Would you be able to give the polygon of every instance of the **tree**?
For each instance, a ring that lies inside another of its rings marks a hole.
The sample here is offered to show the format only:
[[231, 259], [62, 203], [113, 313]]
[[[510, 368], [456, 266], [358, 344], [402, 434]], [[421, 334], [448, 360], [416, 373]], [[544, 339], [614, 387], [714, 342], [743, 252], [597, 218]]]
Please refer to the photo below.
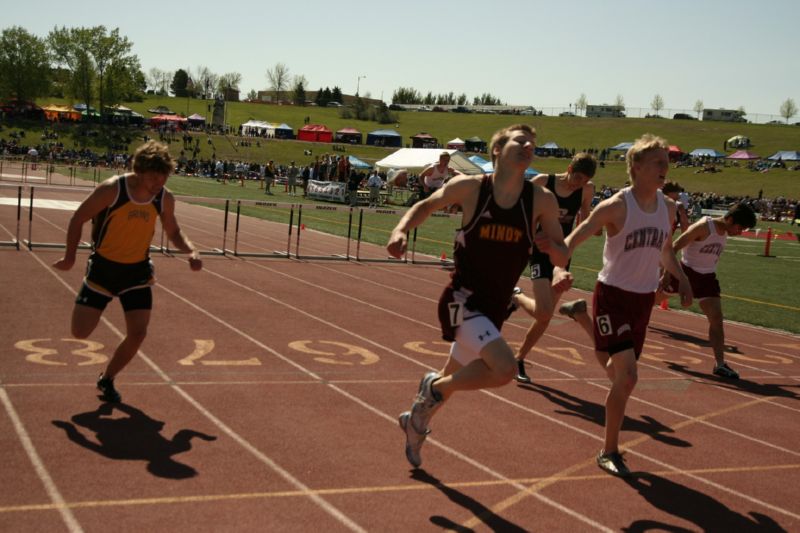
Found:
[[268, 69], [266, 74], [269, 84], [270, 90], [274, 91], [276, 97], [279, 102], [283, 99], [283, 92], [287, 89], [290, 80], [289, 75], [289, 69], [285, 64], [278, 62], [272, 69]]
[[331, 100], [336, 102], [343, 103], [342, 100], [343, 100], [342, 93], [341, 89], [337, 86], [335, 86], [332, 91], [331, 94]]
[[581, 94], [575, 103], [575, 108], [578, 115], [586, 109], [588, 104], [586, 95], [582, 92]]
[[704, 110], [704, 104], [702, 100], [697, 100], [694, 105], [693, 109], [698, 115], [698, 120], [700, 119], [702, 114]]
[[[92, 35], [89, 52], [96, 70], [98, 83], [99, 109], [102, 114], [106, 104], [110, 104], [113, 102], [105, 102], [104, 84], [108, 82], [108, 76], [113, 74], [122, 75], [135, 65], [138, 69], [138, 57], [131, 54], [133, 44], [125, 37], [120, 35], [119, 28], [116, 28], [106, 35], [106, 26], [98, 26], [91, 29]], [[122, 80], [113, 80], [118, 85]]]
[[213, 98], [213, 93], [218, 84], [218, 76], [210, 71], [207, 66], [198, 66], [191, 78], [194, 83], [196, 94], [202, 94], [202, 99], [208, 99]]
[[217, 86], [218, 92], [224, 94], [231, 90], [239, 90], [239, 86], [241, 83], [242, 75], [237, 72], [230, 72], [220, 76], [218, 82]]
[[302, 106], [306, 106], [306, 95], [304, 77], [301, 79], [296, 78], [296, 82], [294, 86], [293, 93], [293, 101], [295, 105]]
[[162, 96], [167, 96], [170, 79], [170, 73], [154, 67], [148, 71], [147, 80], [148, 87], [157, 95]]
[[21, 27], [12, 27], [3, 30], [0, 36], [0, 95], [4, 98], [15, 98], [19, 100], [28, 101], [47, 94], [49, 88], [50, 68], [46, 44], [43, 40], [29, 33]]
[[620, 112], [625, 110], [625, 105], [623, 96], [619, 93], [616, 97], [615, 104], [617, 106], [620, 108]]
[[400, 87], [393, 92], [391, 103], [394, 104], [418, 104], [422, 103], [422, 96], [419, 92], [412, 88]]
[[187, 86], [189, 82], [189, 76], [187, 72], [182, 69], [178, 69], [175, 73], [172, 81], [170, 85], [170, 88], [174, 96], [179, 97], [186, 97], [188, 93], [187, 92]]
[[651, 107], [655, 112], [655, 116], [659, 116], [659, 111], [664, 108], [664, 103], [663, 99], [660, 94], [656, 94], [653, 99], [651, 103]]
[[126, 101], [141, 100], [141, 95], [146, 88], [146, 83], [137, 59], [134, 61], [114, 62], [107, 69], [106, 83], [103, 87], [103, 92], [101, 100], [105, 105], [112, 106]]
[[787, 98], [787, 100], [782, 103], [780, 107], [780, 113], [782, 117], [786, 119], [786, 123], [788, 124], [790, 119], [796, 114], [798, 110], [796, 104], [792, 98]]
[[457, 99], [457, 105], [462, 106], [466, 105], [468, 102], [468, 98], [466, 94], [462, 93]]
[[71, 96], [90, 106], [93, 99], [93, 87], [95, 79], [95, 73], [88, 50], [93, 37], [90, 29], [84, 28], [71, 28], [61, 27], [51, 31], [46, 39], [54, 60], [57, 66], [63, 66], [69, 73], [69, 80], [67, 84], [67, 93]]

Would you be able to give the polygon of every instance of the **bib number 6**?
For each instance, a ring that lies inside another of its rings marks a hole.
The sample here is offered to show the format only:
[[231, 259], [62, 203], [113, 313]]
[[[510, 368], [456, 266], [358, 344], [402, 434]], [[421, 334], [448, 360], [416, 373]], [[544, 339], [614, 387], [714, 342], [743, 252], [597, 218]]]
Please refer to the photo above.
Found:
[[613, 331], [609, 315], [601, 315], [596, 318], [598, 328], [599, 332], [602, 336], [606, 336], [611, 335]]

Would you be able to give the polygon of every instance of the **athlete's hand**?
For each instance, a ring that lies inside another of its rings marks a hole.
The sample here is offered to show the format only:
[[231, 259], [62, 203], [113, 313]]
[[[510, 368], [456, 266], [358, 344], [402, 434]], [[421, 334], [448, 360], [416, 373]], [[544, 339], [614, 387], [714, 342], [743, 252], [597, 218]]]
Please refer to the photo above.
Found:
[[70, 259], [63, 257], [52, 264], [53, 267], [59, 270], [67, 271], [71, 269], [74, 264], [74, 258]]
[[387, 244], [387, 250], [392, 257], [400, 259], [406, 250], [407, 244], [407, 238], [406, 233], [400, 230], [394, 230], [391, 235], [388, 243]]
[[574, 277], [570, 272], [559, 269], [553, 278], [551, 286], [553, 290], [558, 293], [563, 293], [569, 290], [572, 286], [574, 281]]
[[693, 296], [691, 286], [688, 280], [685, 275], [680, 277], [679, 284], [679, 293], [682, 307], [688, 307], [692, 304]]

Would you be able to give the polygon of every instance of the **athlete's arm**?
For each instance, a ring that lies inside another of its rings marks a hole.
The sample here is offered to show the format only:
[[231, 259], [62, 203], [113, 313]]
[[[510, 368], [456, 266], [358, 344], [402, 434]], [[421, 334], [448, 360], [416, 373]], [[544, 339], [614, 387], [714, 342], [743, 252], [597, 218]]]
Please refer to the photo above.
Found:
[[[692, 301], [692, 292], [690, 284], [677, 259], [672, 243], [671, 239], [667, 238], [661, 251], [661, 263], [668, 272], [674, 277], [679, 280], [679, 293], [682, 306], [687, 307], [691, 305]], [[670, 220], [674, 218], [676, 206], [670, 199], [665, 198], [669, 212]]]
[[591, 204], [594, 197], [595, 191], [593, 182], [588, 182], [583, 186], [582, 193], [582, 201], [579, 212], [579, 222], [587, 219], [591, 210]]
[[604, 227], [614, 225], [612, 224], [620, 215], [620, 209], [624, 209], [624, 204], [619, 196], [614, 196], [599, 203], [586, 219], [581, 222], [570, 234], [565, 240], [570, 256], [580, 244], [590, 237], [602, 231]]
[[162, 226], [170, 241], [181, 251], [190, 254], [189, 261], [190, 268], [196, 271], [202, 269], [202, 261], [197, 250], [188, 238], [179, 227], [175, 214], [175, 199], [171, 192], [165, 189], [160, 217]]
[[463, 175], [457, 175], [427, 198], [415, 204], [404, 214], [391, 234], [387, 246], [387, 250], [393, 257], [400, 258], [407, 248], [407, 232], [423, 223], [432, 213], [449, 205], [461, 205], [464, 212], [465, 221], [474, 210], [481, 182], [480, 178]]
[[70, 219], [67, 231], [64, 256], [52, 265], [59, 270], [69, 270], [74, 265], [77, 248], [81, 238], [83, 225], [105, 209], [112, 205], [117, 196], [118, 185], [116, 180], [106, 180], [97, 187], [79, 206]]
[[569, 253], [564, 241], [563, 233], [559, 219], [559, 208], [554, 194], [545, 188], [534, 184], [534, 202], [539, 214], [538, 219], [533, 222], [534, 228], [538, 224], [542, 230], [535, 235], [535, 244], [540, 251], [548, 254], [554, 266], [565, 267], [569, 258]]
[[675, 252], [677, 252], [685, 247], [692, 242], [703, 240], [708, 237], [709, 234], [708, 225], [705, 219], [700, 219], [693, 224], [673, 242], [673, 248]]

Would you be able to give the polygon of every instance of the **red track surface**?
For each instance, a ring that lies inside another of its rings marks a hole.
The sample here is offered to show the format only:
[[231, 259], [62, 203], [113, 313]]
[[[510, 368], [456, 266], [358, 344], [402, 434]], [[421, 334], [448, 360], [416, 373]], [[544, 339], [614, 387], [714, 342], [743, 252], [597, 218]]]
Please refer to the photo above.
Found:
[[[4, 458], [0, 471], [0, 529], [8, 531], [106, 530], [283, 531], [535, 530], [539, 531], [648, 530], [800, 531], [800, 337], [731, 323], [726, 324], [727, 343], [737, 348], [726, 357], [743, 376], [737, 383], [713, 378], [704, 317], [673, 311], [654, 310], [637, 388], [629, 404], [621, 438], [636, 478], [627, 482], [606, 475], [593, 462], [602, 441], [606, 380], [581, 329], [557, 318], [529, 361], [534, 384], [456, 395], [433, 421], [422, 470], [411, 471], [403, 454], [404, 438], [395, 415], [408, 408], [423, 372], [442, 367], [446, 347], [439, 339], [434, 305], [448, 273], [436, 267], [207, 256], [203, 272], [192, 273], [182, 258], [154, 255], [158, 277], [152, 325], [142, 351], [116, 380], [125, 404], [110, 407], [98, 401], [93, 382], [119, 339], [125, 322], [115, 301], [88, 342], [70, 339], [68, 323], [75, 291], [80, 285], [85, 252], [71, 273], [56, 272], [49, 265], [61, 254], [58, 250], [2, 248], [0, 254], [5, 293], [0, 311], [0, 425]], [[205, 250], [220, 246], [219, 212], [180, 204], [177, 215], [188, 235]], [[286, 250], [286, 227], [243, 218], [239, 236], [239, 250]], [[34, 209], [34, 242], [63, 242], [68, 211]], [[309, 255], [343, 253], [343, 240], [306, 231], [300, 244]], [[519, 343], [530, 322], [518, 312], [503, 329], [508, 339]], [[1, 207], [0, 240], [8, 241], [15, 228], [16, 209]], [[366, 254], [381, 257], [379, 248], [361, 249]]]

